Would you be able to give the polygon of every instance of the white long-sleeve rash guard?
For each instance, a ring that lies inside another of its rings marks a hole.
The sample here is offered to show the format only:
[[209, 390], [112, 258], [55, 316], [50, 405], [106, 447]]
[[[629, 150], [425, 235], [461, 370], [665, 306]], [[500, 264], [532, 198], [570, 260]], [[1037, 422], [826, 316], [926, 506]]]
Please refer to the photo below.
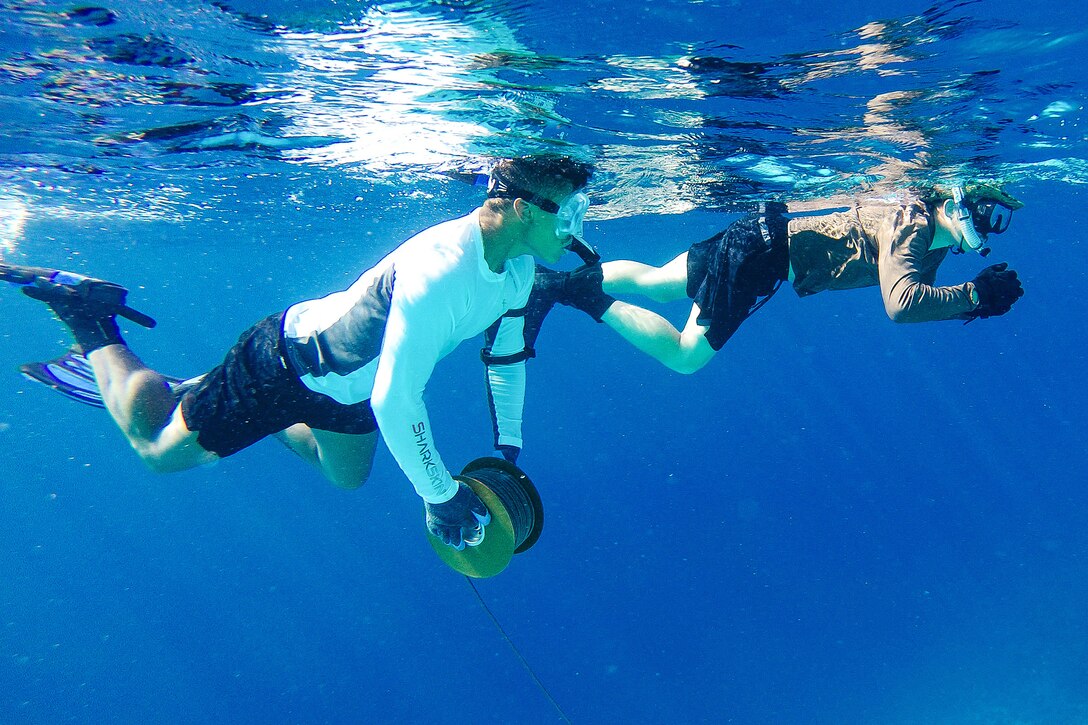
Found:
[[[496, 273], [486, 265], [479, 222], [479, 209], [466, 216], [437, 225], [410, 238], [360, 277], [346, 290], [291, 306], [283, 316], [287, 356], [303, 383], [309, 388], [346, 405], [369, 400], [387, 446], [418, 494], [429, 503], [442, 503], [453, 497], [458, 488], [436, 449], [423, 394], [435, 364], [464, 340], [480, 334], [509, 310], [525, 306], [534, 281], [534, 260], [530, 255], [507, 260], [503, 273]], [[520, 385], [510, 389], [518, 399], [507, 404], [516, 408], [514, 435], [520, 444], [520, 410], [524, 394], [524, 370]]]

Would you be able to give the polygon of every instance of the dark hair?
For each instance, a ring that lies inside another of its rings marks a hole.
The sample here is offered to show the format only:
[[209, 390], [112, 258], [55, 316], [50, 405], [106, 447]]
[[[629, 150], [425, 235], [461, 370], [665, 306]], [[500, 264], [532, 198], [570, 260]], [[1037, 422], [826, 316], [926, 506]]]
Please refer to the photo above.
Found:
[[495, 167], [494, 171], [509, 187], [516, 187], [548, 197], [554, 197], [584, 188], [592, 174], [592, 167], [588, 164], [566, 156], [552, 155], [532, 155], [501, 160]]

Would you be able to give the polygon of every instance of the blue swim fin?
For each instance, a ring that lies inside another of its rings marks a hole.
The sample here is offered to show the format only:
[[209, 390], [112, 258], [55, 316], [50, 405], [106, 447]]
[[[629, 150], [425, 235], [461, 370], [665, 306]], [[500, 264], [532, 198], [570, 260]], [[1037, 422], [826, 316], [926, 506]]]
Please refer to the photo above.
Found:
[[[20, 371], [27, 379], [44, 384], [71, 399], [89, 406], [103, 408], [104, 404], [91, 365], [87, 359], [76, 350], [71, 350], [63, 355], [50, 361], [26, 363], [20, 366]], [[165, 376], [171, 391], [178, 400], [199, 381], [202, 376], [189, 379]]]
[[102, 408], [104, 405], [89, 362], [81, 354], [71, 351], [57, 358], [46, 362], [33, 362], [20, 365], [20, 372], [28, 379], [44, 384], [69, 398], [90, 406]]

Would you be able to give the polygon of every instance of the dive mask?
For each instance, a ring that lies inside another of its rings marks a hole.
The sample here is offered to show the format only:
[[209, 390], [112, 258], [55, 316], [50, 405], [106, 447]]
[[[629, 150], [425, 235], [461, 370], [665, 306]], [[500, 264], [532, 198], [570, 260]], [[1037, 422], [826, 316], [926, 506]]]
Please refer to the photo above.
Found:
[[587, 194], [580, 192], [576, 192], [566, 199], [556, 213], [555, 233], [560, 239], [568, 238], [566, 248], [576, 254], [586, 264], [594, 264], [600, 261], [600, 254], [583, 239], [583, 222], [585, 213], [590, 203]]
[[986, 237], [990, 234], [1000, 234], [1008, 229], [1013, 211], [1011, 207], [999, 201], [989, 198], [982, 198], [972, 203], [967, 199], [963, 185], [952, 188], [953, 201], [955, 206], [954, 217], [963, 235], [965, 246], [985, 256], [990, 252], [984, 245]]
[[557, 237], [562, 238], [569, 236], [580, 238], [583, 236], [583, 219], [590, 202], [588, 196], [580, 191], [569, 196], [556, 211], [556, 221], [555, 230]]
[[1009, 207], [997, 201], [990, 199], [982, 199], [974, 204], [972, 211], [972, 218], [973, 224], [982, 235], [995, 234], [1000, 234], [1007, 230], [1010, 223], [1013, 210]]

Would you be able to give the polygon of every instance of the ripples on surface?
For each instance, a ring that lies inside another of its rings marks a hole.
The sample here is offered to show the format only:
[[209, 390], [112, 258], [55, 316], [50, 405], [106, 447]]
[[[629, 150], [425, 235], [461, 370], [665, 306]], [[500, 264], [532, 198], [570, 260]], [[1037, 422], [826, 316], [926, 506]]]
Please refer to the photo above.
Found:
[[[989, 6], [948, 4], [887, 19], [814, 17], [795, 23], [805, 4], [781, 6], [794, 20], [769, 37], [744, 31], [760, 25], [726, 2], [657, 2], [649, 15], [619, 22], [583, 4], [528, 2], [309, 3], [303, 10], [293, 3], [245, 0], [125, 2], [78, 8], [45, 2], [14, 2], [0, 6], [4, 132], [0, 151], [5, 217], [27, 207], [51, 213], [182, 219], [260, 196], [265, 180], [285, 178], [298, 189], [329, 187], [324, 203], [333, 207], [353, 201], [357, 185], [397, 187], [485, 166], [490, 157], [549, 149], [582, 156], [597, 163], [595, 218], [739, 207], [761, 198], [813, 199], [860, 192], [881, 194], [904, 184], [957, 174], [1085, 182], [1084, 83], [1077, 71], [1087, 36], [1055, 13], [1035, 13], [1051, 25], [1029, 27]], [[265, 195], [265, 204], [290, 204], [290, 195]], [[3, 234], [22, 223], [8, 221]]]

